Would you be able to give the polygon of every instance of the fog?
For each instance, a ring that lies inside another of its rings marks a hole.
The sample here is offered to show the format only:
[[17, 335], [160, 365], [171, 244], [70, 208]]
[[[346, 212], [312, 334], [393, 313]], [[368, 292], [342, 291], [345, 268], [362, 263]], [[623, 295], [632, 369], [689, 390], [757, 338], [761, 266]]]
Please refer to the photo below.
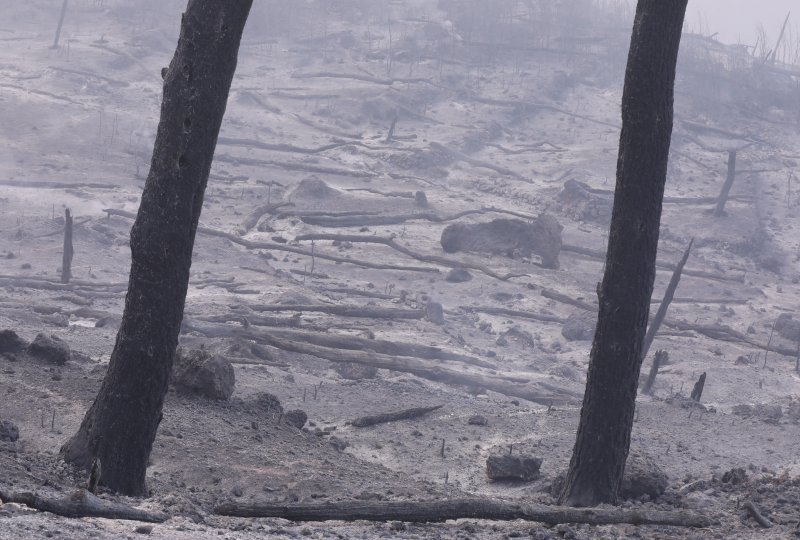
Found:
[[[618, 166], [623, 90], [634, 13], [628, 0], [254, 0], [244, 34], [204, 197], [194, 248], [177, 354], [169, 386], [146, 473], [147, 498], [120, 497], [99, 486], [97, 497], [165, 514], [154, 526], [115, 519], [57, 517], [16, 502], [0, 503], [0, 540], [93, 537], [104, 540], [144, 535], [167, 539], [341, 538], [572, 538], [791, 538], [800, 519], [800, 188], [800, 9], [793, 11], [777, 52], [778, 35], [794, 0], [689, 0], [674, 85], [674, 115], [648, 325], [666, 297], [666, 313], [641, 364], [638, 391], [632, 369], [629, 397], [633, 427], [619, 510], [604, 506], [567, 523], [563, 513], [552, 519], [485, 520], [472, 517], [438, 523], [343, 521], [314, 522], [221, 516], [220, 506], [329, 504], [341, 511], [415, 502], [454, 508], [552, 508], [558, 502], [576, 438], [601, 298]], [[59, 449], [78, 429], [105, 378], [123, 316], [131, 266], [131, 231], [146, 181], [166, 182], [150, 171], [165, 87], [187, 0], [0, 0], [0, 494], [32, 492], [54, 501], [89, 486], [90, 473], [63, 463]], [[203, 112], [191, 109], [179, 124], [187, 132], [205, 125]], [[62, 5], [68, 6], [59, 35], [55, 34]], [[670, 526], [642, 524], [668, 515]]]
[[800, 6], [793, 0], [765, 0], [761, 1], [745, 0], [689, 0], [687, 11], [687, 25], [692, 31], [701, 32], [707, 35], [718, 34], [718, 39], [731, 44], [741, 43], [753, 46], [758, 37], [758, 29], [762, 27], [774, 45], [787, 14], [794, 11], [789, 20], [789, 27], [795, 36], [800, 36]]

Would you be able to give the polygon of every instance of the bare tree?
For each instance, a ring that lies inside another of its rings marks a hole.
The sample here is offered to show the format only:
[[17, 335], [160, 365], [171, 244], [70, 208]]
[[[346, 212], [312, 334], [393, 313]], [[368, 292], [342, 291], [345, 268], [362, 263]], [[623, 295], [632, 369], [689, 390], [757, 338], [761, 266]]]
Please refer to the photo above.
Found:
[[634, 21], [622, 99], [622, 126], [617, 166], [617, 178], [604, 277], [600, 290], [598, 322], [592, 348], [585, 392], [578, 431], [561, 503], [576, 506], [590, 506], [616, 502], [629, 449], [641, 361], [642, 345], [649, 314], [650, 299], [653, 288], [659, 229], [673, 120], [673, 96], [676, 64], [687, 0], [639, 0]]
[[60, 450], [65, 460], [87, 469], [98, 459], [102, 465], [100, 483], [114, 491], [130, 495], [145, 495], [145, 475], [148, 460], [159, 423], [178, 339], [188, 284], [194, 240], [216, 143], [237, 61], [240, 39], [253, 0], [189, 0], [182, 21], [177, 49], [168, 69], [164, 70], [163, 102], [151, 166], [131, 235], [132, 264], [123, 317], [106, 376], [94, 402], [86, 414], [78, 431]]

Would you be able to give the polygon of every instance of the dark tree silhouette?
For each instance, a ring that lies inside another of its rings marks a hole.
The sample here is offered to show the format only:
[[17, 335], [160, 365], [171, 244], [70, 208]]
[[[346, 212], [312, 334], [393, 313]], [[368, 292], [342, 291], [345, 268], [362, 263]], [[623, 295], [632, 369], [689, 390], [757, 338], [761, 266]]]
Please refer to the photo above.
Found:
[[62, 457], [67, 461], [88, 469], [96, 459], [102, 464], [100, 484], [114, 491], [130, 495], [145, 495], [145, 476], [147, 464], [161, 416], [181, 324], [189, 277], [194, 240], [216, 143], [237, 61], [240, 39], [253, 0], [189, 0], [182, 22], [177, 49], [168, 69], [164, 70], [163, 101], [151, 166], [130, 240], [132, 263], [123, 317], [106, 376], [95, 400], [85, 416], [79, 430], [61, 449]]
[[592, 348], [586, 387], [576, 441], [561, 502], [572, 506], [593, 506], [603, 503], [616, 503], [629, 448], [641, 361], [641, 350], [649, 313], [650, 300], [653, 287], [661, 211], [672, 128], [675, 69], [687, 0], [639, 0], [633, 27], [622, 100], [622, 126], [617, 166], [616, 185], [604, 278], [600, 290], [598, 322]]

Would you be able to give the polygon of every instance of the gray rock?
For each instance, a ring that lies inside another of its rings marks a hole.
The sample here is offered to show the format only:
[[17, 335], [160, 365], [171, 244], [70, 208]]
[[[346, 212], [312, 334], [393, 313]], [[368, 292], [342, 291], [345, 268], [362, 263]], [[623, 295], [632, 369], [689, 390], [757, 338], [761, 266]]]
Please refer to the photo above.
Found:
[[797, 341], [800, 340], [800, 320], [794, 320], [791, 314], [783, 313], [777, 319], [774, 324], [774, 329], [780, 336], [793, 341]]
[[304, 426], [306, 422], [308, 417], [305, 411], [297, 409], [299, 410], [291, 410], [284, 413], [284, 419], [286, 423], [294, 426], [300, 429]]
[[664, 493], [669, 483], [668, 477], [654, 460], [649, 456], [639, 453], [633, 453], [628, 456], [620, 492], [620, 496], [626, 499], [637, 499], [645, 495], [655, 499]]
[[256, 405], [269, 413], [283, 413], [284, 410], [282, 405], [278, 398], [272, 394], [264, 392], [260, 392], [255, 397], [255, 401]]
[[561, 334], [567, 341], [588, 340], [593, 339], [596, 320], [585, 315], [573, 315], [569, 316], [567, 320], [562, 327]]
[[460, 268], [452, 268], [445, 277], [445, 281], [453, 283], [460, 283], [469, 281], [472, 279], [472, 275], [466, 269]]
[[233, 393], [235, 385], [235, 377], [234, 370], [229, 361], [218, 355], [212, 355], [204, 350], [186, 350], [179, 348], [176, 354], [173, 376], [173, 383], [176, 389], [182, 392], [197, 394], [211, 399], [228, 400]]
[[9, 353], [18, 353], [23, 351], [27, 347], [27, 343], [12, 330], [7, 329], [0, 331], [0, 354]]
[[504, 454], [502, 455], [492, 455], [487, 459], [486, 468], [488, 477], [492, 480], [513, 480], [530, 481], [538, 477], [540, 468], [543, 460], [532, 456]]
[[19, 430], [17, 426], [13, 422], [6, 420], [2, 420], [0, 423], [0, 441], [9, 442], [15, 442], [19, 437]]
[[518, 255], [529, 257], [533, 254], [539, 255], [544, 268], [559, 268], [558, 258], [562, 244], [561, 234], [563, 227], [552, 216], [542, 215], [531, 222], [514, 219], [496, 219], [490, 222], [473, 224], [452, 224], [444, 229], [440, 242], [445, 252], [450, 253], [461, 251], [475, 251], [506, 255], [511, 257]]
[[57, 365], [64, 365], [71, 357], [70, 349], [66, 342], [54, 335], [47, 335], [40, 333], [28, 347], [28, 354]]
[[469, 418], [467, 423], [470, 425], [484, 426], [488, 425], [488, 421], [485, 416], [479, 415], [474, 415]]
[[350, 380], [372, 379], [376, 377], [379, 370], [373, 366], [350, 362], [342, 362], [335, 365], [333, 369], [343, 378]]
[[426, 318], [431, 322], [438, 325], [443, 325], [445, 322], [442, 304], [435, 302], [429, 301], [426, 306]]

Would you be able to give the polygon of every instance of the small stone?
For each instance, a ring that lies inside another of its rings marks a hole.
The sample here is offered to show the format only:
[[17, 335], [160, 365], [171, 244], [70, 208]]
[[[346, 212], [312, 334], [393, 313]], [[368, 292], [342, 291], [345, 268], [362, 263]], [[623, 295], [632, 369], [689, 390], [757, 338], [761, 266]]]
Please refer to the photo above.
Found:
[[8, 420], [2, 420], [0, 423], [0, 441], [9, 442], [14, 442], [18, 440], [19, 436], [19, 430], [17, 426], [12, 422]]
[[58, 365], [64, 365], [71, 357], [70, 349], [66, 342], [54, 335], [48, 336], [40, 332], [28, 347], [28, 353], [32, 356], [34, 356], [51, 363]]
[[345, 450], [349, 445], [347, 442], [335, 436], [330, 436], [328, 440], [333, 447], [337, 450], [341, 452]]
[[543, 460], [532, 456], [504, 454], [489, 456], [486, 464], [488, 477], [492, 480], [514, 480], [529, 481], [538, 477], [540, 468]]
[[306, 422], [308, 417], [305, 411], [297, 409], [299, 410], [291, 410], [284, 413], [284, 419], [286, 423], [300, 429], [304, 426]]
[[420, 190], [415, 192], [414, 196], [415, 200], [415, 205], [421, 207], [427, 207], [428, 201], [425, 192]]
[[461, 268], [452, 268], [445, 277], [445, 281], [452, 283], [460, 283], [470, 281], [472, 278], [472, 274], [465, 269]]
[[139, 534], [143, 534], [148, 535], [152, 533], [153, 527], [152, 525], [140, 525], [135, 528], [135, 532]]
[[237, 485], [232, 488], [231, 493], [236, 497], [242, 497], [244, 493], [243, 489], [241, 486]]
[[468, 425], [484, 426], [488, 425], [488, 421], [485, 416], [479, 415], [472, 415], [468, 420]]

